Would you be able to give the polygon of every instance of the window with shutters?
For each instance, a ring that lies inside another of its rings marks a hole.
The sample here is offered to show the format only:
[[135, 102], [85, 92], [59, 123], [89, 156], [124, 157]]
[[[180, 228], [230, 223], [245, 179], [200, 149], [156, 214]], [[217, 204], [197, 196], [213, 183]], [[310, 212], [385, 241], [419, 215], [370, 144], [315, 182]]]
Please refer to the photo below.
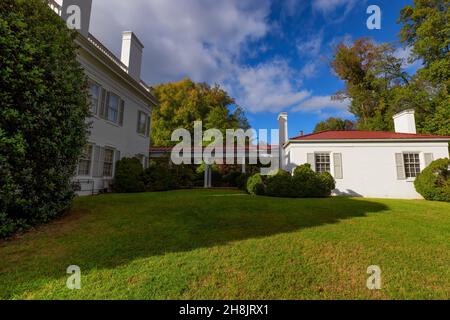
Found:
[[147, 118], [148, 118], [147, 114], [141, 111], [139, 111], [138, 114], [138, 124], [137, 131], [139, 134], [146, 135], [147, 133]]
[[114, 151], [113, 149], [105, 148], [104, 154], [103, 169], [103, 176], [106, 177], [112, 177], [113, 173], [114, 155]]
[[90, 110], [93, 115], [95, 115], [98, 113], [98, 109], [100, 97], [100, 91], [101, 89], [99, 85], [91, 81], [89, 85], [90, 103]]
[[403, 155], [405, 174], [406, 178], [415, 178], [420, 172], [420, 160], [419, 153], [404, 153]]
[[110, 122], [118, 123], [119, 119], [119, 109], [120, 99], [118, 96], [113, 93], [109, 92], [108, 94], [107, 105], [107, 120], [112, 121]]
[[316, 172], [320, 173], [321, 172], [326, 172], [330, 173], [331, 171], [330, 153], [316, 153], [315, 156], [315, 168]]
[[93, 146], [91, 145], [87, 145], [84, 149], [79, 162], [78, 167], [78, 175], [81, 176], [89, 176], [91, 172], [92, 156]]

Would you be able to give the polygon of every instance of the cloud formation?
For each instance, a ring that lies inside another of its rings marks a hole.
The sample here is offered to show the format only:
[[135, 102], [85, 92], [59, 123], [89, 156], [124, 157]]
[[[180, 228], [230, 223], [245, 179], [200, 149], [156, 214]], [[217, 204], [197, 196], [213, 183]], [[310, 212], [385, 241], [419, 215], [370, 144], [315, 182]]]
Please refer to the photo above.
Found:
[[[276, 26], [270, 19], [272, 4], [271, 0], [182, 0], [135, 0], [131, 1], [117, 0], [93, 1], [91, 32], [118, 56], [120, 56], [121, 34], [124, 30], [133, 30], [145, 46], [143, 61], [142, 77], [147, 83], [154, 84], [179, 80], [188, 77], [194, 80], [220, 84], [248, 111], [253, 113], [286, 111], [305, 102], [307, 107], [298, 110], [310, 112], [320, 109], [307, 106], [322, 97], [313, 97], [311, 92], [302, 88], [302, 80], [316, 75], [318, 67], [318, 56], [322, 48], [323, 32], [297, 43], [298, 55], [305, 55], [303, 67], [298, 70], [293, 69], [285, 57], [272, 57], [256, 64], [248, 64], [244, 58], [251, 50], [256, 54], [267, 51], [262, 40], [271, 33]], [[299, 6], [298, 1], [286, 0], [284, 13], [304, 10], [304, 5]], [[312, 0], [313, 7], [324, 12], [331, 9], [330, 1]], [[352, 0], [331, 0], [335, 7], [351, 5]]]

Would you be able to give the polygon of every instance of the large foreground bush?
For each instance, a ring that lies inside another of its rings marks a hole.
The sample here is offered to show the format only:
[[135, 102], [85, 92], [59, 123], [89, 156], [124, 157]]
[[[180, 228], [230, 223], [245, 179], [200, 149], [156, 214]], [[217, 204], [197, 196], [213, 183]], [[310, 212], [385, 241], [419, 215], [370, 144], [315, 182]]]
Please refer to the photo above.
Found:
[[312, 170], [309, 164], [305, 164], [295, 168], [293, 176], [284, 170], [280, 170], [275, 174], [264, 179], [258, 174], [253, 175], [248, 179], [247, 190], [250, 194], [263, 195], [263, 194], [275, 197], [295, 197], [299, 198], [304, 197], [326, 197], [330, 196], [333, 189], [335, 189], [335, 179], [328, 173], [317, 173]]
[[88, 115], [86, 81], [84, 73], [77, 61], [74, 43], [75, 32], [69, 31], [62, 19], [52, 12], [43, 0], [0, 0], [0, 237], [6, 236], [22, 228], [46, 221], [60, 214], [69, 208], [73, 195], [71, 180], [82, 149], [86, 142], [86, 129], [85, 119]]
[[419, 174], [416, 178], [414, 183], [417, 192], [423, 196], [426, 200], [443, 201], [450, 202], [450, 172], [449, 168], [450, 164], [450, 159], [446, 158], [447, 159], [440, 159], [433, 162]]

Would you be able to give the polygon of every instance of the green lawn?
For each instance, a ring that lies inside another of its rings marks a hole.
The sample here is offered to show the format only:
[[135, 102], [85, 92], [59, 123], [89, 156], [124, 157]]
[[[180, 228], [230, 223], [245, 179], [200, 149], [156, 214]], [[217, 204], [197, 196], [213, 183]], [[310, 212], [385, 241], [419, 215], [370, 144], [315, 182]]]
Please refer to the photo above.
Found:
[[[130, 195], [107, 195], [77, 199], [72, 212], [63, 218], [9, 241], [0, 242], [0, 299], [266, 299], [367, 299], [450, 299], [450, 204], [437, 202], [338, 198], [322, 199], [285, 199], [247, 196], [236, 191], [210, 191], [192, 190], [161, 193], [150, 193]], [[66, 289], [66, 268], [70, 265], [79, 265], [82, 272], [82, 289], [73, 291]], [[382, 290], [371, 291], [366, 288], [367, 270], [368, 265], [379, 265], [382, 271]]]

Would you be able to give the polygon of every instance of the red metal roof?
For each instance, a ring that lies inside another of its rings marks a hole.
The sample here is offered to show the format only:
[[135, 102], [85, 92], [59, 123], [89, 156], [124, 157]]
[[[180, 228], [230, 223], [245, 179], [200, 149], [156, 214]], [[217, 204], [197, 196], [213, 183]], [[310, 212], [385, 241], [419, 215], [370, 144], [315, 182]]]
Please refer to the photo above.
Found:
[[425, 134], [411, 134], [390, 132], [374, 131], [356, 131], [358, 130], [348, 131], [331, 130], [317, 133], [300, 136], [289, 139], [292, 140], [302, 141], [317, 140], [344, 140], [385, 139], [448, 139], [450, 142], [450, 136], [441, 136]]

